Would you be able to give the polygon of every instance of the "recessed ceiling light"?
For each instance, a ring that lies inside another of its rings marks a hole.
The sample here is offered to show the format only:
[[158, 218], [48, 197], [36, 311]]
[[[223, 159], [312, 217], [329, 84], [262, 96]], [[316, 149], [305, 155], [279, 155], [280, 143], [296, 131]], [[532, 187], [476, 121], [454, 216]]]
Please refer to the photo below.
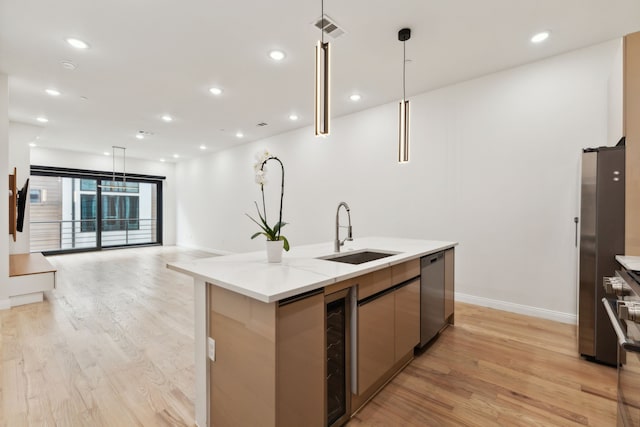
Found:
[[277, 50], [273, 50], [269, 52], [269, 54], [270, 58], [276, 61], [280, 61], [284, 59], [286, 55], [283, 51]]
[[38, 145], [34, 142], [30, 142], [29, 145], [31, 147], [35, 147]]
[[205, 145], [201, 145], [199, 146], [200, 150], [206, 150], [207, 148]]
[[43, 123], [47, 123], [49, 120], [45, 117], [41, 116], [36, 118], [37, 121]]
[[290, 114], [289, 117], [290, 120], [295, 121], [299, 119], [298, 115], [294, 114]]
[[353, 94], [350, 96], [350, 100], [356, 102], [360, 100], [361, 99], [361, 95], [357, 94]]
[[237, 132], [235, 136], [238, 138], [243, 138], [244, 136], [245, 135], [241, 132]]
[[139, 130], [135, 135], [137, 139], [141, 140], [147, 137], [149, 137], [153, 136], [153, 132], [148, 131], [144, 130]]
[[88, 43], [87, 43], [82, 40], [75, 38], [67, 38], [66, 41], [68, 44], [77, 49], [88, 49], [89, 47]]
[[61, 94], [58, 90], [54, 89], [45, 89], [46, 93], [52, 96], [59, 96]]
[[164, 115], [160, 118], [164, 121], [167, 122], [172, 122], [173, 120], [173, 118], [169, 115]]
[[163, 158], [158, 159], [161, 161], [159, 162], [163, 162], [167, 161]]
[[77, 67], [73, 62], [66, 60], [61, 62], [62, 66], [66, 69], [71, 70], [75, 70]]
[[220, 95], [221, 95], [222, 91], [223, 90], [217, 87], [211, 87], [209, 90], [210, 93], [217, 96]]
[[550, 32], [548, 31], [545, 31], [538, 33], [531, 37], [531, 42], [536, 43], [540, 43], [546, 40], [550, 36]]
[[106, 151], [102, 153], [104, 154], [102, 155], [109, 156], [110, 154], [110, 153]]
[[178, 157], [179, 159], [179, 154], [173, 154], [173, 158], [177, 159]]

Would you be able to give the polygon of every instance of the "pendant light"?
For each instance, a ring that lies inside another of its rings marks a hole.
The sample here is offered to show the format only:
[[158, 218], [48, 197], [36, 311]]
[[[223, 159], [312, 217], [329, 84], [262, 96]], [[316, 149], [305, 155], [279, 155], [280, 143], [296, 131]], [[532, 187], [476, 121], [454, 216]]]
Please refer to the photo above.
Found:
[[321, 0], [321, 23], [320, 27], [321, 33], [321, 39], [317, 42], [316, 49], [315, 89], [315, 136], [325, 136], [329, 134], [329, 123], [330, 115], [329, 111], [330, 97], [329, 59], [329, 42], [324, 43], [324, 29], [325, 25], [324, 4], [324, 0]]
[[[99, 187], [107, 191], [126, 191], [128, 187], [127, 188], [126, 173], [126, 148], [119, 146], [112, 146], [112, 167], [113, 165], [112, 174], [112, 179], [110, 185], [99, 185]], [[118, 177], [122, 177], [123, 185], [116, 185], [116, 168], [115, 164], [116, 150], [121, 150], [123, 159], [123, 171], [121, 175], [118, 175]]]
[[406, 98], [406, 46], [405, 42], [411, 38], [411, 30], [408, 28], [403, 28], [398, 33], [398, 40], [403, 42], [403, 97], [399, 104], [399, 155], [398, 159], [399, 163], [405, 163], [409, 161], [409, 102]]

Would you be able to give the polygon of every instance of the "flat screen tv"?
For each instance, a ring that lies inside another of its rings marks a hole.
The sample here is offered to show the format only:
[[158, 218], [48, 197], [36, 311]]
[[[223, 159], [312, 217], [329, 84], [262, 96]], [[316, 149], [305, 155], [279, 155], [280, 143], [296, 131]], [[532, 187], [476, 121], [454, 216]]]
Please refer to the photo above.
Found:
[[18, 232], [22, 232], [24, 223], [25, 212], [28, 196], [29, 198], [28, 190], [29, 180], [28, 178], [22, 188], [18, 191], [17, 200], [17, 214], [16, 229]]

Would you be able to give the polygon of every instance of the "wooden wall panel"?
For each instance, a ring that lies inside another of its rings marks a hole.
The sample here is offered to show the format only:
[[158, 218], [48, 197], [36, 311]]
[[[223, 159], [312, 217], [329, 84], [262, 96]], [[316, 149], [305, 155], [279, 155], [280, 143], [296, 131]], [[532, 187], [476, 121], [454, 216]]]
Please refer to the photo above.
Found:
[[624, 124], [626, 140], [626, 180], [625, 213], [625, 254], [639, 256], [640, 252], [640, 32], [636, 32], [625, 37], [624, 42]]

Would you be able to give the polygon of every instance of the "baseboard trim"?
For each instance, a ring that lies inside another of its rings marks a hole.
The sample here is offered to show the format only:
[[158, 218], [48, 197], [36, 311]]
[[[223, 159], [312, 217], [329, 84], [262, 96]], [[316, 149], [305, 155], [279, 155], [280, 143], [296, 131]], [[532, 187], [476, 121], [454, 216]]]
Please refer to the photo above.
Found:
[[39, 303], [44, 301], [44, 292], [35, 292], [30, 294], [18, 295], [10, 297], [10, 302], [12, 307], [34, 303]]
[[577, 315], [541, 308], [520, 304], [460, 293], [456, 291], [455, 296], [456, 301], [492, 308], [515, 313], [537, 317], [569, 324], [577, 324]]
[[7, 310], [11, 308], [11, 300], [7, 298], [8, 299], [0, 299], [0, 310]]

